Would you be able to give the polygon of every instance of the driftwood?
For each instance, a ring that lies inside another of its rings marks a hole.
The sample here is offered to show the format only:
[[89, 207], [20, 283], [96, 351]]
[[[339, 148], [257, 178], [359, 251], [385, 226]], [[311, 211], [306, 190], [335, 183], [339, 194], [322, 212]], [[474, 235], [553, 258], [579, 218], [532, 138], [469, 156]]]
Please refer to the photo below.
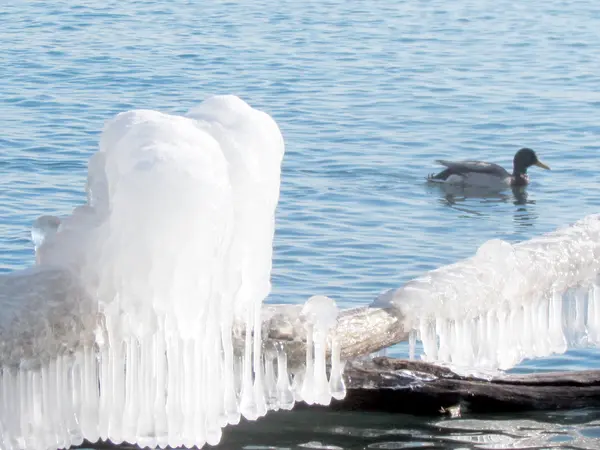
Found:
[[427, 415], [462, 413], [487, 413], [569, 409], [600, 406], [600, 370], [521, 374], [506, 374], [488, 379], [472, 376], [461, 376], [446, 368], [424, 362], [378, 357], [371, 360], [350, 362], [345, 373], [348, 390], [345, 400], [332, 402], [329, 410], [375, 411]]
[[[295, 431], [313, 434], [314, 428], [325, 415], [342, 411], [361, 413], [397, 413], [437, 417], [471, 414], [502, 413], [600, 407], [600, 371], [559, 372], [539, 374], [504, 375], [489, 379], [459, 375], [446, 368], [423, 362], [382, 357], [348, 362], [345, 373], [345, 379], [348, 390], [346, 397], [327, 406], [310, 406], [303, 403], [296, 404], [294, 411], [298, 413], [303, 410], [312, 411], [311, 416], [303, 415], [300, 423], [296, 422]], [[292, 414], [286, 411], [268, 413], [266, 418], [250, 423], [244, 420], [240, 425], [224, 430], [223, 448], [228, 448], [228, 441], [245, 440], [249, 431], [257, 435], [268, 435], [278, 432], [272, 423], [276, 417]], [[133, 449], [138, 447], [129, 444], [115, 445], [105, 442], [92, 443], [86, 442], [80, 448], [109, 449]]]
[[[334, 331], [341, 348], [341, 356], [345, 361], [373, 353], [408, 339], [408, 334], [399, 315], [392, 310], [369, 307], [359, 307], [341, 311]], [[265, 304], [262, 311], [263, 315], [263, 340], [266, 346], [273, 345], [282, 345], [288, 356], [288, 363], [292, 365], [304, 363], [306, 353], [306, 330], [300, 314], [303, 305], [293, 305]], [[244, 334], [239, 325], [237, 335]]]

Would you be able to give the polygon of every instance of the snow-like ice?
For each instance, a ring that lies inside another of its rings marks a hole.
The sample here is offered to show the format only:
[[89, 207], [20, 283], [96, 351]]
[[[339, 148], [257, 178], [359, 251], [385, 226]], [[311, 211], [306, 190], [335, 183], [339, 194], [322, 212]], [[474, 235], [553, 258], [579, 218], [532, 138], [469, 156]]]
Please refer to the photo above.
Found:
[[[37, 267], [0, 279], [0, 437], [0, 449], [60, 448], [100, 439], [152, 447], [214, 445], [220, 441], [223, 426], [239, 423], [241, 415], [253, 421], [271, 409], [290, 409], [297, 400], [292, 384], [312, 379], [303, 392], [323, 404], [343, 394], [339, 348], [330, 330], [337, 318], [335, 303], [324, 297], [308, 303], [312, 342], [308, 377], [298, 367], [291, 374], [283, 348], [262, 348], [260, 307], [270, 288], [275, 209], [277, 205], [284, 141], [274, 119], [234, 96], [214, 96], [183, 117], [143, 109], [122, 113], [106, 124], [98, 151], [90, 158], [86, 188], [88, 201], [66, 218], [39, 218], [32, 231]], [[234, 348], [233, 323], [245, 323], [244, 348]], [[330, 390], [326, 372], [326, 345], [333, 346], [331, 380]], [[44, 287], [55, 286], [52, 298]]]
[[473, 257], [429, 272], [409, 282], [399, 289], [387, 291], [376, 299], [373, 305], [386, 308], [390, 307], [401, 316], [406, 330], [412, 330], [422, 342], [425, 360], [448, 363], [456, 367], [496, 370], [510, 368], [527, 358], [540, 357], [563, 352], [571, 347], [600, 345], [600, 215], [591, 215], [571, 225], [533, 239], [512, 245], [497, 239], [484, 243]]

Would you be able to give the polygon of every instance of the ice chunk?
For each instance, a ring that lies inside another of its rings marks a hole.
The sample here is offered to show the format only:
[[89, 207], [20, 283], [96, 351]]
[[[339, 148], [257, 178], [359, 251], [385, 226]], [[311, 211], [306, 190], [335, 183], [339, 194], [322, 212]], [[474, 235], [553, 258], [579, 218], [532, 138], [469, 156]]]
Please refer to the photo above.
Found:
[[[280, 346], [263, 351], [261, 305], [270, 288], [275, 209], [277, 205], [284, 143], [276, 121], [234, 96], [214, 96], [184, 117], [146, 110], [124, 112], [108, 122], [101, 137], [99, 151], [90, 158], [86, 188], [88, 201], [60, 220], [46, 216], [37, 220], [32, 231], [38, 266], [14, 275], [0, 275], [0, 414], [1, 448], [59, 448], [102, 439], [116, 443], [129, 442], [148, 447], [217, 445], [224, 426], [264, 415], [268, 409], [291, 409], [295, 401], [286, 354]], [[345, 394], [339, 346], [332, 331], [338, 312], [333, 300], [316, 296], [305, 305], [303, 318], [310, 329], [309, 372], [294, 367], [294, 383], [306, 378], [304, 394], [322, 405]], [[331, 377], [327, 381], [326, 352], [331, 345]], [[243, 336], [234, 335], [234, 324], [245, 323]], [[234, 339], [245, 343], [234, 349]]]
[[[280, 407], [291, 408], [284, 355], [278, 357], [277, 382], [271, 366], [266, 377], [261, 345], [260, 305], [269, 291], [275, 209], [278, 201], [280, 169], [285, 145], [274, 119], [233, 96], [211, 97], [187, 118], [147, 110], [124, 112], [107, 123], [101, 138], [99, 151], [90, 159], [87, 184], [88, 202], [61, 221], [46, 217], [37, 220], [32, 233], [38, 254], [39, 272], [52, 283], [52, 277], [69, 277], [53, 299], [23, 283], [16, 299], [0, 291], [4, 313], [0, 325], [2, 400], [0, 404], [0, 422], [4, 442], [22, 448], [53, 448], [101, 438], [150, 446], [217, 444], [224, 424], [239, 422], [240, 412], [253, 419], [266, 413], [265, 389], [279, 392]], [[235, 363], [231, 329], [235, 320], [247, 320], [244, 367]], [[14, 293], [21, 279], [11, 278], [9, 292]], [[75, 296], [66, 291], [73, 285], [71, 278], [78, 283]]]

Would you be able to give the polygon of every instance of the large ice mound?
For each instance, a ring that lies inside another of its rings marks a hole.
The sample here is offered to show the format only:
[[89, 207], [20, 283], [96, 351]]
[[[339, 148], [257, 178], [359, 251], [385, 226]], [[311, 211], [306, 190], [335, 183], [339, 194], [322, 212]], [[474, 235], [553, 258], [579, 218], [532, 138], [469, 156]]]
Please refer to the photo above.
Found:
[[[105, 438], [117, 443], [125, 441], [144, 446], [199, 446], [218, 443], [224, 426], [238, 423], [242, 415], [251, 421], [265, 414], [268, 409], [291, 408], [301, 394], [310, 402], [328, 403], [333, 395], [344, 396], [339, 373], [332, 373], [331, 389], [327, 383], [324, 347], [338, 311], [334, 303], [318, 298], [307, 302], [312, 346], [304, 372], [295, 374], [293, 387], [282, 348], [262, 349], [260, 305], [269, 292], [275, 210], [278, 200], [284, 141], [275, 120], [233, 96], [213, 96], [184, 117], [143, 110], [122, 113], [106, 124], [98, 151], [90, 158], [87, 184], [88, 202], [60, 221], [45, 217], [35, 222], [32, 236], [36, 246], [37, 266], [27, 272], [0, 279], [0, 365], [0, 448], [5, 449], [60, 448]], [[233, 323], [245, 323], [241, 346], [234, 347]]]
[[422, 340], [425, 360], [448, 363], [458, 367], [467, 367], [493, 370], [510, 368], [526, 358], [541, 357], [564, 352], [568, 348], [600, 344], [600, 215], [591, 215], [571, 225], [533, 239], [513, 245], [497, 239], [484, 243], [473, 257], [431, 271], [409, 282], [401, 288], [384, 292], [372, 305], [396, 310], [402, 318], [406, 330], [412, 330], [413, 337]]

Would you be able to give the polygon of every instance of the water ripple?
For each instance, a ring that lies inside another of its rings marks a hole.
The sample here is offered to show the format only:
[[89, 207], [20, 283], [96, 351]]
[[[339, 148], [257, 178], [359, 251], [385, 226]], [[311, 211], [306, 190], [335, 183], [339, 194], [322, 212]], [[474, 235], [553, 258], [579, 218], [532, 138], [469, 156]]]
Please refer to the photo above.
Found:
[[[382, 290], [397, 286], [420, 273], [469, 255], [483, 242], [493, 237], [514, 241], [527, 239], [599, 210], [600, 186], [597, 170], [600, 67], [594, 53], [600, 41], [600, 9], [590, 0], [554, 0], [515, 3], [509, 0], [404, 2], [377, 0], [369, 2], [267, 0], [232, 2], [144, 1], [128, 2], [88, 0], [76, 3], [56, 0], [11, 4], [0, 12], [2, 79], [0, 86], [0, 120], [4, 129], [0, 141], [0, 272], [14, 270], [32, 263], [33, 254], [26, 238], [32, 219], [43, 213], [65, 214], [82, 201], [87, 161], [96, 148], [104, 121], [121, 110], [151, 108], [180, 114], [213, 93], [233, 93], [271, 114], [278, 121], [287, 143], [276, 235], [272, 301], [296, 303], [315, 293], [329, 294], [344, 307], [368, 303]], [[488, 199], [449, 194], [423, 184], [425, 175], [437, 169], [436, 158], [472, 158], [492, 160], [509, 167], [516, 148], [531, 146], [554, 170], [549, 173], [531, 170], [532, 183], [524, 199], [509, 193]], [[582, 366], [594, 364], [595, 353], [571, 355]], [[534, 367], [561, 367], [572, 362], [567, 356]]]

